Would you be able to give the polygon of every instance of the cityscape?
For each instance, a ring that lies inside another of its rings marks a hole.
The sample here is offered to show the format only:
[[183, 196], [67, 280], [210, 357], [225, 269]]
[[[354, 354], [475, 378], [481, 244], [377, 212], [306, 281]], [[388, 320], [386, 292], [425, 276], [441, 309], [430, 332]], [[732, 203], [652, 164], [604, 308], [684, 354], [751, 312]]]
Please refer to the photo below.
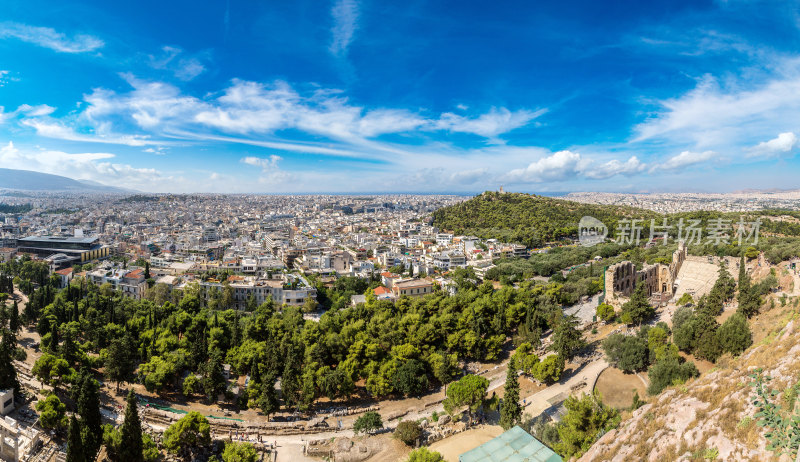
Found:
[[7, 0], [0, 23], [0, 407], [0, 462], [403, 462], [800, 461], [800, 339], [800, 207], [798, 2], [459, 2], [376, 3], [368, 0], [171, 2]]

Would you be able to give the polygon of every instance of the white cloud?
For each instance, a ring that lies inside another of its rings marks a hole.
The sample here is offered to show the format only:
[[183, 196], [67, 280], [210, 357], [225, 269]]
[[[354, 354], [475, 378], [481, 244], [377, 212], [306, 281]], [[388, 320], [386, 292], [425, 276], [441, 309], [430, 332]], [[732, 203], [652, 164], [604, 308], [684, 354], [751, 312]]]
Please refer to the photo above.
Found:
[[113, 163], [109, 160], [116, 156], [111, 153], [69, 153], [52, 150], [20, 150], [11, 141], [0, 148], [0, 165], [7, 168], [29, 170], [65, 176], [73, 179], [90, 180], [109, 185], [125, 187], [136, 189], [151, 188], [155, 185], [164, 187], [170, 178], [164, 178], [158, 170], [147, 168], [136, 168], [126, 164]]
[[798, 144], [798, 137], [792, 132], [785, 132], [780, 134], [775, 138], [761, 143], [748, 149], [747, 157], [762, 157], [766, 158], [777, 157], [791, 152]]
[[513, 170], [506, 174], [502, 180], [513, 183], [534, 183], [564, 181], [585, 178], [599, 180], [610, 178], [619, 175], [634, 175], [645, 171], [646, 167], [635, 155], [624, 162], [616, 159], [612, 159], [604, 162], [585, 157], [575, 152], [565, 150], [556, 152], [548, 156], [543, 157], [531, 163], [527, 167]]
[[710, 75], [703, 76], [694, 89], [678, 97], [657, 102], [659, 108], [652, 117], [635, 127], [636, 135], [633, 142], [650, 141], [672, 143], [693, 143], [696, 150], [737, 150], [744, 146], [752, 145], [766, 133], [781, 133], [790, 131], [800, 124], [800, 59], [775, 59], [774, 70], [765, 74], [744, 73], [741, 77], [721, 81]]
[[149, 61], [152, 68], [163, 70], [167, 70], [171, 72], [179, 79], [185, 81], [191, 80], [203, 73], [206, 69], [203, 63], [198, 57], [192, 56], [186, 56], [181, 48], [169, 46], [163, 46], [159, 56], [149, 55]]
[[0, 70], [0, 87], [4, 87], [9, 81], [10, 80], [9, 76], [10, 72], [9, 70]]
[[444, 113], [435, 125], [438, 128], [455, 132], [460, 132], [471, 133], [483, 136], [487, 138], [493, 138], [499, 135], [520, 127], [524, 126], [532, 120], [546, 113], [547, 109], [541, 109], [536, 111], [522, 110], [513, 112], [505, 108], [492, 108], [489, 112], [481, 115], [476, 118], [470, 118], [450, 113]]
[[639, 161], [636, 156], [632, 156], [625, 163], [615, 159], [596, 165], [592, 162], [583, 167], [582, 171], [586, 177], [594, 179], [604, 179], [619, 175], [630, 175], [642, 172], [646, 169], [646, 165]]
[[73, 53], [78, 53], [94, 51], [104, 46], [104, 42], [100, 39], [91, 35], [79, 34], [70, 37], [51, 28], [47, 27], [38, 27], [12, 22], [5, 22], [0, 24], [0, 38], [13, 38], [47, 48], [60, 52]]
[[510, 171], [506, 177], [508, 182], [517, 183], [528, 183], [532, 182], [536, 183], [554, 181], [563, 181], [577, 176], [579, 172], [579, 164], [581, 160], [580, 154], [564, 150], [530, 163], [527, 167]]
[[689, 166], [698, 164], [709, 160], [716, 156], [715, 151], [706, 151], [700, 152], [684, 151], [668, 159], [662, 163], [653, 165], [649, 171], [654, 172], [660, 170], [677, 170]]
[[331, 10], [331, 14], [334, 22], [332, 29], [332, 42], [329, 49], [334, 56], [341, 57], [347, 54], [347, 50], [353, 38], [355, 32], [358, 26], [359, 7], [356, 0], [336, 0]]
[[282, 183], [292, 179], [292, 175], [288, 172], [283, 171], [278, 167], [278, 163], [282, 158], [276, 155], [271, 155], [267, 158], [263, 158], [252, 156], [245, 157], [239, 160], [243, 163], [253, 166], [259, 167], [262, 169], [262, 173], [259, 178], [259, 183], [266, 184]]
[[438, 117], [429, 117], [403, 109], [384, 108], [368, 109], [352, 104], [336, 90], [318, 90], [310, 94], [300, 94], [286, 82], [278, 81], [268, 84], [235, 79], [216, 99], [203, 100], [182, 94], [178, 87], [165, 83], [140, 80], [129, 74], [122, 75], [134, 89], [122, 95], [105, 89], [97, 89], [85, 97], [88, 107], [83, 114], [90, 121], [97, 122], [117, 116], [128, 117], [141, 128], [149, 130], [157, 129], [167, 134], [198, 132], [209, 128], [236, 135], [263, 135], [291, 129], [350, 143], [362, 145], [369, 139], [385, 134], [443, 130], [470, 133], [489, 138], [493, 138], [526, 124], [531, 120], [543, 114], [546, 110], [530, 111], [526, 110], [512, 111], [505, 108], [493, 108], [487, 113], [469, 117], [446, 113]]
[[148, 139], [148, 137], [143, 135], [122, 135], [106, 132], [107, 125], [99, 125], [100, 130], [96, 133], [91, 135], [76, 132], [73, 128], [69, 127], [57, 122], [48, 121], [39, 118], [23, 119], [22, 124], [35, 129], [37, 135], [49, 138], [71, 141], [97, 143], [118, 144], [132, 146], [144, 146], [150, 144], [159, 144]]
[[264, 170], [269, 170], [278, 168], [277, 164], [281, 159], [281, 157], [276, 155], [272, 155], [267, 158], [261, 158], [253, 156], [243, 157], [240, 162], [253, 166], [261, 167]]

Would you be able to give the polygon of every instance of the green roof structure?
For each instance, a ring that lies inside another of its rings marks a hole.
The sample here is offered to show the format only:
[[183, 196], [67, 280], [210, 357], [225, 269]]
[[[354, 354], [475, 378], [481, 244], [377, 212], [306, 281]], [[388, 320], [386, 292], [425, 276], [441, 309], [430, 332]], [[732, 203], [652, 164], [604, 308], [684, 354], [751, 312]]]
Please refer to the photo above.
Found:
[[517, 425], [493, 439], [459, 456], [459, 462], [561, 462], [562, 458], [552, 450]]

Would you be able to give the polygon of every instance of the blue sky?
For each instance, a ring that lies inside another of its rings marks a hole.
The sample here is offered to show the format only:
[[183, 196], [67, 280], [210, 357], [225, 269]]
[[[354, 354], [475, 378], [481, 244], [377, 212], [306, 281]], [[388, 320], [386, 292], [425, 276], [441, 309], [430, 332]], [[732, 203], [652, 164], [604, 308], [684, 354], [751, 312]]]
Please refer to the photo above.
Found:
[[730, 191], [751, 188], [796, 188], [800, 125], [800, 10], [796, 2], [679, 2], [547, 2], [381, 2], [362, 0], [263, 2], [236, 0], [197, 1], [71, 2], [6, 0], [0, 20], [0, 167], [30, 169], [153, 192], [476, 192], [500, 187], [516, 191]]

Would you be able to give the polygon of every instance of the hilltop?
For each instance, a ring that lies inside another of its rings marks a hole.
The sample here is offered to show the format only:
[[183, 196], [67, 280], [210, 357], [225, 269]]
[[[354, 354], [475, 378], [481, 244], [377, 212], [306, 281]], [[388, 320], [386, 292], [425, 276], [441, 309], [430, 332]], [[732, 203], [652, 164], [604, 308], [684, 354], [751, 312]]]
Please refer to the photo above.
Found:
[[464, 202], [437, 210], [433, 214], [433, 223], [440, 228], [460, 234], [469, 234], [484, 238], [496, 238], [506, 241], [517, 242], [533, 247], [564, 238], [577, 237], [578, 223], [583, 216], [591, 216], [600, 220], [613, 232], [618, 221], [623, 218], [637, 218], [648, 219], [662, 216], [654, 212], [642, 209], [622, 206], [589, 204], [531, 194], [486, 192]]
[[58, 175], [55, 175], [32, 171], [14, 169], [0, 168], [0, 189], [4, 189], [38, 191], [49, 191], [100, 192], [119, 193], [130, 192], [124, 189], [105, 185], [97, 182], [86, 180], [81, 181]]

